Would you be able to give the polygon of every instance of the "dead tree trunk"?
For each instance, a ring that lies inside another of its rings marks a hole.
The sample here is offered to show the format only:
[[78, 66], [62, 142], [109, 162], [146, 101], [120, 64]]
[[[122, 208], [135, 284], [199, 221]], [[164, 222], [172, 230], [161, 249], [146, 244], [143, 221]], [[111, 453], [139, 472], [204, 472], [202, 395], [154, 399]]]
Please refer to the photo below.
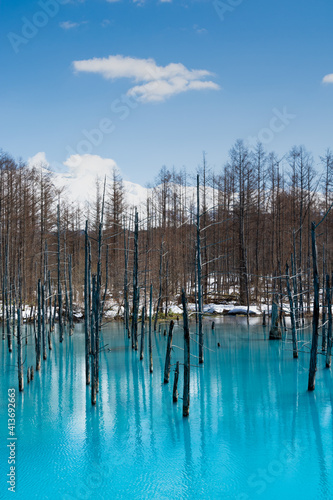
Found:
[[152, 347], [152, 302], [153, 288], [151, 283], [150, 288], [150, 296], [149, 315], [149, 349], [150, 369], [150, 373], [153, 373], [153, 366]]
[[58, 269], [57, 267], [58, 273], [58, 310], [59, 328], [60, 342], [64, 341], [63, 340], [63, 334], [62, 311], [62, 291], [61, 287], [60, 270], [60, 208], [58, 204], [57, 209], [57, 259]]
[[96, 405], [97, 387], [97, 354], [98, 356], [96, 345], [96, 336], [97, 332], [96, 325], [97, 327], [96, 320], [96, 315], [98, 315], [98, 311], [96, 311], [96, 277], [94, 274], [92, 277], [92, 301], [91, 324], [91, 353], [92, 357], [91, 376], [91, 401], [92, 405]]
[[88, 278], [89, 268], [89, 257], [88, 234], [88, 221], [86, 221], [85, 232], [85, 272], [84, 295], [85, 317], [85, 365], [86, 381], [86, 385], [90, 385], [90, 355], [91, 351], [90, 338], [90, 310], [89, 306], [90, 286], [88, 287], [89, 282]]
[[154, 323], [154, 332], [155, 332], [157, 327], [158, 315], [161, 301], [162, 295], [162, 273], [163, 253], [163, 238], [162, 241], [160, 251], [160, 257], [159, 276], [159, 293], [157, 305], [155, 318]]
[[316, 233], [315, 235], [316, 226], [314, 222], [312, 222], [311, 229], [312, 250], [313, 264], [314, 297], [313, 316], [313, 325], [312, 340], [309, 371], [308, 388], [309, 391], [313, 391], [315, 388], [315, 380], [317, 361], [318, 336], [319, 314], [319, 280], [317, 260]]
[[184, 290], [182, 292], [183, 318], [184, 326], [184, 378], [183, 401], [183, 416], [185, 417], [189, 415], [190, 397], [190, 336], [188, 319], [187, 306], [187, 302]]
[[170, 363], [171, 357], [172, 341], [173, 333], [174, 323], [175, 322], [171, 321], [169, 326], [169, 330], [167, 344], [166, 357], [165, 361], [164, 378], [164, 382], [165, 384], [169, 382], [170, 372]]
[[17, 311], [17, 335], [18, 363], [18, 373], [19, 391], [23, 391], [24, 389], [24, 377], [23, 373], [22, 352], [22, 343], [21, 322], [21, 311], [19, 308]]
[[329, 275], [327, 273], [326, 278], [326, 295], [327, 309], [328, 317], [327, 340], [326, 363], [326, 368], [330, 368], [331, 364], [331, 360], [332, 340], [332, 307], [331, 292]]
[[279, 328], [279, 324], [278, 303], [278, 299], [276, 295], [274, 296], [272, 303], [272, 309], [271, 326], [269, 334], [269, 339], [272, 340], [278, 340], [282, 338], [282, 336], [281, 329]]
[[52, 340], [51, 336], [52, 328], [52, 296], [51, 279], [51, 275], [49, 270], [48, 273], [48, 285], [49, 301], [48, 299], [49, 304], [48, 309], [49, 307], [49, 315], [48, 334], [48, 344], [49, 350], [52, 350]]
[[290, 307], [290, 313], [292, 329], [293, 354], [293, 358], [298, 358], [297, 338], [297, 334], [295, 321], [294, 310], [294, 306], [291, 291], [289, 279], [289, 267], [287, 263], [286, 268], [286, 277], [287, 289]]
[[202, 316], [203, 310], [202, 289], [201, 280], [202, 276], [201, 263], [201, 249], [200, 226], [200, 194], [199, 175], [197, 175], [197, 224], [196, 222], [197, 230], [197, 273], [198, 295], [198, 324], [199, 346], [199, 363], [204, 363], [203, 344], [203, 337]]
[[130, 337], [129, 324], [129, 311], [128, 290], [128, 251], [126, 243], [126, 229], [124, 224], [124, 267], [125, 265], [124, 274], [124, 321], [125, 331], [128, 337], [129, 339]]
[[70, 253], [68, 256], [68, 271], [69, 277], [68, 275], [69, 285], [69, 323], [70, 335], [72, 335], [74, 330], [73, 313], [73, 295], [72, 274], [72, 256]]
[[46, 323], [45, 325], [46, 317], [45, 297], [45, 285], [42, 285], [41, 289], [42, 297], [42, 336], [43, 356], [43, 360], [47, 360], [46, 340]]
[[132, 349], [138, 350], [138, 342], [137, 329], [139, 300], [138, 293], [139, 293], [138, 288], [138, 213], [136, 210], [135, 215], [135, 221], [134, 244], [134, 252], [133, 275], [133, 300], [132, 323]]
[[38, 284], [38, 292], [37, 290], [38, 298], [38, 309], [37, 316], [38, 320], [37, 327], [37, 339], [36, 360], [36, 371], [39, 371], [41, 366], [41, 282], [39, 279]]
[[145, 308], [143, 305], [142, 310], [141, 331], [141, 335], [140, 352], [140, 360], [143, 360], [144, 356], [145, 335]]

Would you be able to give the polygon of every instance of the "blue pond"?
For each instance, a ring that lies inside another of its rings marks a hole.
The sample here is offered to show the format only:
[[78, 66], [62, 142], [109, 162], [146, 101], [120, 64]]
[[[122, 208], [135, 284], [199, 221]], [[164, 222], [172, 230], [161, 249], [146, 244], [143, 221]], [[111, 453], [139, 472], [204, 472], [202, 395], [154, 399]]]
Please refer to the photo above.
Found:
[[[234, 499], [333, 499], [333, 380], [331, 370], [325, 369], [324, 358], [319, 356], [315, 393], [307, 393], [309, 353], [301, 353], [297, 362], [293, 358], [289, 341], [268, 341], [268, 331], [256, 320], [251, 320], [249, 328], [243, 318], [225, 318], [215, 321], [215, 332], [211, 332], [211, 319], [205, 319], [204, 324], [206, 347], [204, 365], [197, 366], [197, 358], [193, 356], [191, 371], [191, 402], [189, 419], [182, 418], [182, 399], [175, 404], [172, 400], [173, 366], [169, 385], [162, 384], [166, 343], [162, 330], [154, 335], [154, 374], [149, 373], [147, 350], [143, 362], [130, 346], [130, 342], [124, 335], [122, 324], [115, 323], [103, 329], [101, 344], [108, 347], [101, 353], [100, 372], [100, 388], [96, 408], [90, 405], [90, 388], [85, 386], [84, 343], [83, 325], [76, 326], [74, 335], [59, 345], [57, 332], [53, 337], [53, 349], [32, 382], [25, 386], [23, 394], [18, 392], [16, 351], [9, 355], [5, 341], [1, 341], [1, 447], [0, 452], [1, 498], [13, 498], [13, 494], [7, 491], [8, 457], [7, 402], [8, 388], [16, 388], [16, 499]], [[182, 323], [175, 326], [172, 357], [172, 364], [183, 357]], [[34, 364], [34, 346], [31, 341], [24, 348], [25, 367]], [[303, 332], [304, 341], [310, 340], [310, 328]], [[179, 391], [182, 397], [183, 376], [181, 367]], [[190, 347], [196, 356], [198, 346], [193, 340]]]

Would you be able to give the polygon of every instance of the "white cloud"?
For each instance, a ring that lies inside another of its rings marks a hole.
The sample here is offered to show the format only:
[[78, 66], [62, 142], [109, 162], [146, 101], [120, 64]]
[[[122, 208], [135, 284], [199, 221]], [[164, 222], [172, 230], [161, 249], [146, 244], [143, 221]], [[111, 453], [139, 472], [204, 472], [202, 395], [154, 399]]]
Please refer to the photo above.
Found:
[[37, 154], [32, 157], [28, 159], [28, 164], [31, 168], [32, 166], [41, 167], [39, 166], [47, 167], [50, 165], [49, 164], [46, 158], [45, 152], [38, 152]]
[[59, 25], [61, 28], [67, 30], [79, 27], [80, 26], [88, 23], [88, 21], [84, 21], [77, 23], [79, 22], [63, 21], [65, 22], [61, 22]]
[[64, 21], [59, 24], [62, 29], [68, 30], [79, 26], [79, 23], [68, 21]]
[[[53, 180], [56, 186], [69, 200], [78, 202], [93, 201], [96, 195], [96, 180], [97, 176], [103, 181], [104, 177], [111, 179], [113, 174], [114, 169], [119, 170], [115, 161], [109, 158], [103, 158], [97, 155], [88, 155], [90, 154], [80, 155], [72, 155], [62, 164], [67, 168], [67, 172], [53, 172]], [[47, 160], [44, 152], [40, 152], [28, 160], [28, 166], [44, 167], [52, 170], [52, 167]]]
[[105, 58], [95, 58], [87, 60], [75, 61], [73, 63], [74, 71], [81, 72], [100, 74], [106, 79], [111, 79], [128, 78], [140, 84], [130, 88], [127, 95], [136, 95], [141, 100], [145, 102], [152, 101], [162, 101], [173, 95], [190, 90], [195, 90], [210, 89], [217, 90], [220, 88], [215, 82], [204, 80], [213, 74], [206, 70], [190, 70], [180, 63], [171, 63], [165, 66], [158, 66], [153, 59], [140, 59], [118, 55]]
[[325, 83], [329, 83], [327, 84], [333, 83], [333, 74], [329, 74], [324, 77], [322, 82]]
[[198, 25], [194, 25], [193, 27], [194, 31], [198, 34], [204, 34], [208, 32], [207, 29], [204, 28], [200, 28]]
[[[61, 197], [66, 197], [69, 201], [82, 203], [89, 202], [94, 202], [96, 198], [96, 182], [97, 176], [103, 182], [106, 175], [107, 181], [112, 181], [114, 168], [118, 173], [121, 173], [115, 161], [110, 158], [104, 158], [98, 155], [84, 154], [86, 155], [72, 155], [63, 162], [63, 166], [67, 167], [67, 172], [53, 172], [52, 178], [55, 185], [61, 192]], [[145, 204], [147, 196], [151, 190], [140, 185], [129, 181], [123, 181], [127, 203], [131, 206], [135, 206], [139, 207]], [[45, 152], [40, 152], [28, 159], [28, 165], [52, 170], [52, 165], [50, 165], [46, 158]]]
[[106, 176], [111, 178], [114, 169], [118, 169], [115, 160], [108, 158], [103, 158], [97, 155], [89, 155], [91, 154], [77, 155], [71, 155], [67, 160], [63, 162], [66, 167], [68, 167], [68, 173], [64, 174], [58, 174], [58, 180], [66, 187], [66, 191], [69, 191], [70, 198], [74, 200], [85, 201], [85, 200], [90, 201], [95, 198], [96, 192], [95, 184], [97, 176], [102, 180]]

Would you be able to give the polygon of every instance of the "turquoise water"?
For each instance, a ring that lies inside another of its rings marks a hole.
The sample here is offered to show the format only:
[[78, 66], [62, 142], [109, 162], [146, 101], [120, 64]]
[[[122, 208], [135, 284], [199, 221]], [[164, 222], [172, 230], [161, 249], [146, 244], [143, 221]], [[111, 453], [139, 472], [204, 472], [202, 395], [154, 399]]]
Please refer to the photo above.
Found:
[[[215, 333], [211, 332], [209, 319], [205, 320], [206, 340], [205, 363], [198, 368], [196, 358], [192, 357], [190, 417], [182, 418], [182, 401], [172, 402], [173, 371], [168, 385], [162, 384], [166, 343], [166, 337], [158, 333], [154, 337], [154, 374], [149, 374], [148, 355], [140, 362], [138, 352], [133, 352], [120, 324], [112, 324], [103, 330], [101, 343], [112, 349], [101, 353], [100, 390], [96, 407], [90, 405], [90, 389], [85, 386], [84, 365], [84, 337], [82, 325], [76, 326], [74, 336], [59, 344], [54, 334], [54, 349], [46, 362], [42, 360], [42, 370], [29, 385], [25, 384], [24, 394], [16, 391], [16, 499], [23, 499], [249, 499], [333, 499], [333, 380], [331, 370], [324, 369], [324, 357], [319, 357], [315, 393], [307, 393], [307, 384], [309, 355], [301, 353], [298, 361], [292, 360], [291, 343], [267, 340], [268, 332], [252, 319], [249, 329], [243, 319], [228, 318], [215, 321]], [[9, 469], [7, 441], [7, 389], [18, 386], [14, 352], [10, 356], [5, 342], [0, 342], [1, 401], [0, 498], [13, 498], [5, 483]], [[23, 349], [27, 364], [34, 364], [34, 347], [31, 343]], [[181, 324], [174, 331], [174, 344], [183, 348]], [[172, 363], [182, 358], [184, 352], [176, 347], [172, 354]], [[181, 397], [183, 378], [181, 369], [179, 387]], [[192, 342], [192, 352], [197, 355], [197, 344]], [[306, 330], [303, 338], [308, 341], [310, 330]]]

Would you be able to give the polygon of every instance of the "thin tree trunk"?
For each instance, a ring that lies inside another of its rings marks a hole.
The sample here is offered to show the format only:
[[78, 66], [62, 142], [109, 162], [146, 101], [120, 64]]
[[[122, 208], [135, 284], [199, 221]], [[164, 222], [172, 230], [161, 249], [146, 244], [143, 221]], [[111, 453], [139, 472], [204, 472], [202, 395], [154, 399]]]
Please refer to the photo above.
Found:
[[196, 224], [197, 228], [197, 272], [198, 294], [198, 324], [199, 346], [199, 362], [200, 364], [204, 362], [203, 341], [202, 313], [203, 311], [202, 293], [201, 276], [201, 249], [200, 226], [200, 194], [199, 175], [197, 175], [197, 220]]
[[68, 255], [68, 270], [69, 290], [69, 321], [70, 335], [72, 335], [74, 330], [73, 315], [73, 295], [72, 276], [72, 254]]
[[141, 331], [141, 336], [140, 355], [140, 360], [143, 360], [144, 356], [145, 337], [145, 306], [143, 306], [142, 309]]
[[153, 288], [151, 283], [150, 288], [150, 295], [149, 314], [149, 349], [150, 369], [150, 373], [153, 373], [153, 365], [152, 346], [152, 314]]
[[85, 232], [85, 273], [84, 294], [85, 316], [85, 365], [86, 381], [86, 385], [90, 385], [90, 356], [91, 352], [90, 335], [90, 315], [89, 302], [90, 290], [88, 277], [89, 271], [89, 257], [88, 234], [88, 221], [86, 221]]
[[42, 285], [41, 290], [42, 298], [41, 296], [42, 308], [42, 336], [43, 356], [43, 360], [47, 360], [46, 341], [46, 329], [45, 320], [46, 316], [45, 299], [45, 285]]
[[326, 278], [326, 298], [327, 304], [328, 318], [327, 339], [326, 365], [327, 368], [330, 368], [331, 364], [331, 360], [332, 340], [332, 307], [331, 292], [329, 275], [327, 273]]
[[313, 325], [312, 340], [309, 371], [308, 390], [312, 392], [315, 388], [315, 379], [317, 363], [318, 334], [319, 316], [319, 277], [318, 272], [317, 257], [316, 236], [315, 231], [316, 227], [314, 222], [312, 222], [311, 227], [312, 252], [313, 262], [313, 270], [314, 292], [313, 320]]
[[287, 289], [290, 307], [290, 311], [292, 330], [293, 352], [293, 356], [294, 358], [298, 358], [297, 338], [296, 323], [295, 325], [294, 306], [291, 291], [289, 279], [289, 267], [287, 263], [286, 268], [286, 277]]
[[39, 371], [41, 366], [41, 282], [42, 281], [38, 280], [38, 309], [37, 313], [38, 317], [37, 330], [37, 341], [36, 360], [36, 371]]
[[184, 378], [183, 401], [183, 416], [185, 417], [189, 415], [190, 399], [190, 336], [188, 319], [187, 306], [187, 302], [184, 290], [182, 292], [183, 318], [184, 326]]
[[135, 215], [135, 221], [134, 244], [134, 252], [133, 275], [133, 302], [132, 323], [132, 349], [138, 350], [138, 343], [137, 330], [139, 297], [138, 296], [138, 213], [136, 210]]
[[160, 304], [162, 296], [162, 271], [163, 251], [163, 239], [162, 239], [160, 251], [160, 257], [159, 276], [159, 293], [157, 305], [155, 318], [154, 321], [154, 332], [156, 331], [158, 318]]
[[167, 344], [166, 357], [165, 361], [164, 376], [164, 384], [169, 383], [170, 371], [171, 352], [172, 346], [172, 341], [173, 333], [174, 323], [175, 322], [171, 321], [169, 326], [169, 330]]
[[58, 204], [57, 209], [57, 239], [58, 249], [57, 253], [58, 261], [57, 260], [58, 268], [58, 312], [59, 328], [60, 342], [64, 341], [63, 340], [63, 333], [62, 312], [62, 293], [60, 276], [60, 208]]
[[19, 307], [17, 310], [17, 335], [18, 363], [18, 373], [19, 391], [23, 391], [24, 389], [24, 378], [23, 373], [22, 352], [22, 344], [21, 323], [21, 311]]

